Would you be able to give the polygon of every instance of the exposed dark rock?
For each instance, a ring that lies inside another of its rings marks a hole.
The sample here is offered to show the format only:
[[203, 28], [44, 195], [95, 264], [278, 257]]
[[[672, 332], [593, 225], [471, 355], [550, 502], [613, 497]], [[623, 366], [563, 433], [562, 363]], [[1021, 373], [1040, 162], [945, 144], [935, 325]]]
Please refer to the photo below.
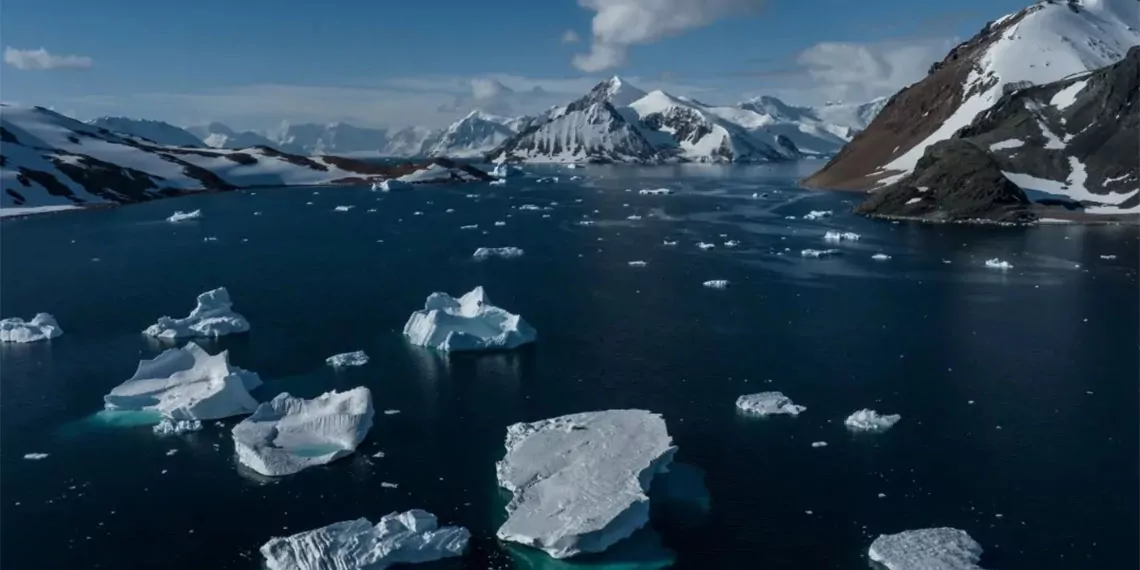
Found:
[[223, 156], [227, 159], [242, 165], [253, 165], [258, 163], [258, 160], [251, 155], [239, 152], [235, 152], [231, 153], [225, 153]]

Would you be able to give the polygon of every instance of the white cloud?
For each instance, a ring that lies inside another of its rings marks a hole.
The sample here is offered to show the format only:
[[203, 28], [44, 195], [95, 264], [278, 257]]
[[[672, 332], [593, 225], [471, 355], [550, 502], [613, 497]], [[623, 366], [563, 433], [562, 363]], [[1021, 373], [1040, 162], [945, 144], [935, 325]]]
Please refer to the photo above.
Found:
[[50, 53], [42, 47], [34, 50], [25, 50], [9, 47], [5, 47], [4, 60], [7, 64], [22, 70], [87, 69], [93, 67], [93, 61], [90, 57], [74, 55], [55, 55]]
[[567, 30], [562, 34], [561, 39], [562, 44], [569, 44], [578, 43], [581, 39], [579, 35], [573, 30]]
[[578, 0], [580, 7], [596, 12], [592, 22], [592, 39], [589, 53], [574, 55], [573, 63], [577, 68], [589, 73], [601, 71], [619, 66], [625, 62], [628, 49], [635, 45], [647, 44], [693, 29], [705, 26], [718, 20], [752, 13], [762, 6], [764, 0]]

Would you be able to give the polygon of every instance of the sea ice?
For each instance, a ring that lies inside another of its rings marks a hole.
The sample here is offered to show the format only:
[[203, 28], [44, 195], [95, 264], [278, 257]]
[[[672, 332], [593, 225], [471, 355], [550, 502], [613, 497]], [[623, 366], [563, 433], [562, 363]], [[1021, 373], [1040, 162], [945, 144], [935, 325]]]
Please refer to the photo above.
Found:
[[241, 315], [232, 310], [232, 304], [228, 292], [224, 286], [198, 295], [197, 305], [186, 318], [177, 319], [167, 316], [162, 317], [153, 325], [144, 330], [143, 334], [156, 337], [170, 339], [189, 337], [216, 337], [231, 334], [248, 332], [250, 328], [248, 321]]
[[830, 217], [833, 215], [832, 211], [810, 211], [809, 213], [803, 216], [803, 219], [808, 220], [815, 220], [820, 219], [826, 217]]
[[169, 222], [179, 222], [187, 220], [198, 219], [202, 218], [202, 213], [200, 209], [188, 212], [176, 211], [166, 219]]
[[181, 348], [167, 349], [153, 359], [140, 361], [134, 375], [104, 396], [105, 409], [113, 411], [156, 411], [173, 420], [212, 420], [251, 413], [259, 405], [248, 392], [262, 384], [257, 374], [229, 364], [227, 350], [212, 356], [195, 343], [191, 342]]
[[901, 415], [896, 414], [882, 415], [871, 409], [862, 409], [851, 414], [844, 422], [849, 429], [860, 431], [884, 431], [890, 428], [901, 419]]
[[493, 257], [498, 257], [508, 259], [523, 256], [525, 252], [521, 248], [508, 246], [506, 247], [491, 248], [483, 247], [477, 248], [472, 257], [479, 260], [484, 260]]
[[840, 253], [837, 249], [816, 250], [814, 249], [805, 249], [801, 251], [801, 257], [816, 258], [825, 257]]
[[988, 269], [989, 268], [1004, 270], [1008, 270], [1013, 268], [1013, 265], [1006, 261], [1001, 260], [997, 258], [986, 260], [985, 265]]
[[37, 313], [29, 322], [19, 318], [7, 318], [0, 320], [0, 342], [26, 343], [57, 338], [63, 333], [54, 317], [47, 313]]
[[982, 547], [964, 531], [952, 528], [942, 527], [906, 531], [889, 535], [881, 535], [874, 540], [868, 551], [869, 558], [891, 570], [982, 570], [977, 564], [983, 551]]
[[845, 232], [828, 231], [825, 234], [823, 239], [827, 241], [856, 241], [860, 239], [861, 235], [851, 232]]
[[331, 391], [309, 401], [283, 393], [257, 407], [253, 413], [233, 428], [232, 433], [238, 458], [242, 464], [263, 475], [275, 477], [289, 475], [311, 466], [324, 465], [354, 452], [372, 427], [374, 413], [370, 390], [366, 387], [358, 387], [345, 392]]
[[885, 261], [891, 259], [891, 256], [886, 254], [881, 253], [877, 253], [873, 255], [872, 254], [871, 259], [879, 261]]
[[394, 565], [422, 563], [463, 555], [470, 537], [469, 531], [462, 527], [449, 526], [440, 528], [435, 516], [423, 510], [416, 509], [387, 515], [375, 525], [365, 518], [340, 522], [289, 536], [273, 538], [259, 549], [269, 570], [384, 570]]
[[794, 404], [790, 399], [780, 392], [776, 391], [771, 391], [739, 396], [735, 404], [738, 410], [747, 414], [765, 416], [783, 414], [796, 416], [807, 408], [806, 407]]
[[727, 280], [717, 279], [719, 280], [710, 280], [703, 283], [703, 286], [716, 289], [723, 289], [727, 287], [729, 283]]
[[172, 420], [168, 418], [164, 418], [158, 424], [154, 425], [152, 429], [155, 434], [160, 436], [173, 435], [179, 435], [190, 432], [201, 430], [203, 426], [200, 420]]
[[467, 351], [513, 349], [536, 340], [537, 332], [519, 316], [491, 304], [481, 285], [457, 299], [445, 293], [435, 292], [427, 298], [424, 309], [412, 313], [404, 328], [404, 334], [411, 343], [444, 351]]
[[355, 366], [361, 366], [368, 363], [369, 358], [363, 350], [338, 354], [327, 358], [325, 363], [336, 368]]
[[499, 485], [513, 494], [507, 508], [508, 519], [497, 531], [498, 538], [541, 549], [554, 558], [565, 558], [585, 553], [596, 553], [629, 536], [649, 522], [649, 499], [646, 494], [655, 475], [666, 471], [676, 450], [662, 416], [643, 410], [610, 410], [575, 414], [529, 423], [517, 423], [507, 428], [506, 455], [496, 466]]

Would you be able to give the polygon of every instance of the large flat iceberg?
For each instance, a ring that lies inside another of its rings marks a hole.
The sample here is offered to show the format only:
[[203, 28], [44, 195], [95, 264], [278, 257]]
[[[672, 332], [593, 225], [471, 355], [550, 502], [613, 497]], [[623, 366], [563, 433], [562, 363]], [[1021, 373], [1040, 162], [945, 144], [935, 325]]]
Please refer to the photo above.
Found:
[[155, 411], [172, 420], [212, 420], [251, 413], [259, 405], [248, 392], [262, 384], [258, 375], [229, 364], [227, 351], [212, 355], [191, 341], [185, 347], [166, 350], [153, 359], [140, 361], [134, 375], [104, 396], [105, 409], [113, 411]]
[[143, 333], [150, 336], [169, 339], [193, 337], [216, 337], [231, 334], [248, 332], [250, 328], [249, 322], [241, 315], [232, 310], [232, 304], [228, 292], [224, 286], [198, 295], [197, 305], [186, 318], [174, 318], [167, 316], [162, 317], [154, 324], [145, 329]]
[[479, 286], [457, 299], [445, 293], [435, 292], [427, 298], [424, 309], [412, 313], [404, 328], [404, 334], [412, 344], [450, 351], [508, 350], [536, 341], [537, 332], [519, 316], [491, 304], [483, 288]]
[[393, 565], [423, 563], [463, 555], [471, 534], [466, 528], [450, 526], [440, 528], [435, 516], [423, 510], [415, 509], [404, 512], [387, 514], [374, 526], [365, 518], [341, 522], [286, 537], [273, 538], [259, 549], [269, 570], [384, 570]]
[[47, 313], [38, 313], [29, 322], [19, 318], [7, 318], [0, 320], [0, 342], [26, 343], [52, 339], [60, 336], [63, 332], [54, 317]]
[[513, 494], [507, 508], [508, 519], [497, 531], [498, 538], [541, 549], [554, 558], [565, 558], [580, 554], [601, 552], [644, 526], [649, 519], [649, 498], [646, 494], [655, 475], [666, 470], [676, 450], [662, 416], [643, 410], [612, 410], [574, 414], [530, 423], [517, 423], [507, 428], [506, 455], [497, 465], [498, 484]]
[[883, 565], [889, 570], [983, 570], [977, 564], [983, 551], [982, 547], [964, 531], [952, 528], [942, 527], [906, 531], [889, 535], [881, 535], [873, 541], [868, 553], [871, 560]]
[[242, 464], [265, 476], [284, 476], [298, 472], [308, 467], [326, 464], [352, 453], [363, 440], [372, 426], [374, 412], [370, 390], [364, 386], [345, 392], [328, 392], [314, 399], [306, 400], [284, 393], [261, 405], [248, 417], [233, 428], [232, 433], [238, 458]]
[[807, 408], [804, 406], [794, 404], [790, 398], [786, 397], [783, 393], [776, 391], [765, 392], [740, 396], [736, 402], [737, 409], [745, 414], [763, 416], [783, 414], [796, 416]]

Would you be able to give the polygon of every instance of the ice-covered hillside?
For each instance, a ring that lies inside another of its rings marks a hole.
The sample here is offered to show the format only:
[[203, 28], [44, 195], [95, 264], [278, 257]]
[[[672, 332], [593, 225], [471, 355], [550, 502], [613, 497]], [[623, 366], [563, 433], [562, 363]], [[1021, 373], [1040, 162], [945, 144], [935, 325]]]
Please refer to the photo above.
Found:
[[517, 134], [516, 127], [524, 122], [526, 118], [510, 118], [491, 115], [476, 109], [437, 134], [424, 154], [428, 156], [439, 156], [457, 158], [481, 156], [494, 149]]
[[147, 142], [171, 146], [196, 147], [202, 147], [206, 146], [202, 140], [184, 129], [161, 121], [108, 116], [95, 119], [87, 122], [92, 126], [104, 128], [114, 132], [138, 137]]

